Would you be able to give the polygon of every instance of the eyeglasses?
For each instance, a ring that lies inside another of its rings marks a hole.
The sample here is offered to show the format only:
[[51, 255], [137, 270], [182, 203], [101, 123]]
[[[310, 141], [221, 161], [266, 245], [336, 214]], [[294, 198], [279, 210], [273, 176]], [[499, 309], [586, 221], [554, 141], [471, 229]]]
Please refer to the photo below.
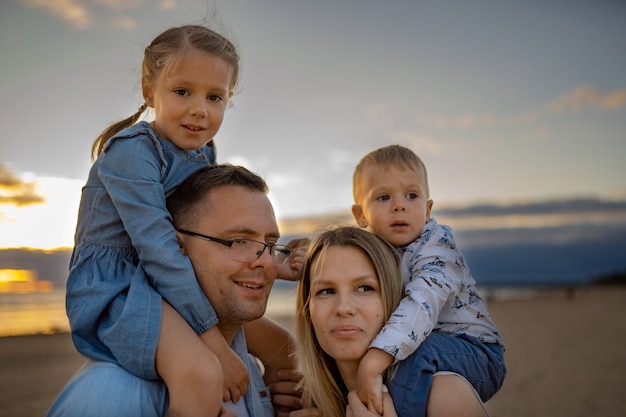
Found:
[[232, 259], [246, 263], [253, 262], [261, 257], [267, 247], [271, 257], [276, 265], [283, 264], [291, 253], [291, 249], [286, 246], [273, 243], [266, 243], [254, 240], [243, 238], [239, 238], [231, 240], [222, 239], [182, 229], [175, 229], [181, 233], [204, 240], [211, 241], [229, 247]]

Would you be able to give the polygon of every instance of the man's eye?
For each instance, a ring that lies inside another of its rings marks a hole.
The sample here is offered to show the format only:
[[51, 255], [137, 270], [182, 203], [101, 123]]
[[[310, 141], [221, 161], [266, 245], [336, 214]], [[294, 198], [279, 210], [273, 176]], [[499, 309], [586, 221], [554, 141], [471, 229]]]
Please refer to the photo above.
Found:
[[250, 241], [246, 239], [234, 239], [232, 240], [231, 240], [233, 248], [234, 247], [245, 247], [249, 245]]

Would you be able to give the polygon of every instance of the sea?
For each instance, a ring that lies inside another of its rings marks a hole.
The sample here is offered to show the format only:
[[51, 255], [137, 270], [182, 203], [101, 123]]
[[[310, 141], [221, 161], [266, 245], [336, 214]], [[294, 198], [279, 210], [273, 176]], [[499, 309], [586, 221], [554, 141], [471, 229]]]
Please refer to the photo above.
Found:
[[[36, 292], [23, 294], [5, 293], [0, 293], [0, 337], [39, 334], [50, 334], [66, 332], [70, 330], [65, 308], [65, 290], [58, 289], [48, 292]], [[295, 313], [296, 284], [291, 282], [277, 281], [270, 295], [266, 312], [266, 316], [278, 321], [293, 318]], [[501, 300], [527, 298], [533, 298], [539, 289], [531, 287], [486, 287], [478, 289], [482, 297], [488, 300]]]
[[[66, 332], [70, 330], [65, 308], [65, 289], [56, 289], [49, 292], [15, 293], [0, 293], [0, 337], [39, 334], [50, 334]], [[272, 290], [265, 315], [276, 320], [294, 316], [295, 311], [295, 301], [296, 287], [294, 283], [287, 283], [287, 285], [276, 285]]]

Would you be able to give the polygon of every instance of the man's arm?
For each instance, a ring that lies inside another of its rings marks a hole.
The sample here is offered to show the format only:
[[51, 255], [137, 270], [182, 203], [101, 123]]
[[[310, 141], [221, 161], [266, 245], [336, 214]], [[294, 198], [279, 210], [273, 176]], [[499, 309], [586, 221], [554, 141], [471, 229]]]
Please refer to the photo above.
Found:
[[243, 325], [247, 345], [249, 353], [260, 359], [265, 368], [264, 381], [268, 386], [275, 382], [280, 381], [276, 373], [282, 369], [297, 369], [297, 362], [295, 356], [295, 341], [292, 335], [282, 326], [266, 317], [262, 317], [258, 319]]

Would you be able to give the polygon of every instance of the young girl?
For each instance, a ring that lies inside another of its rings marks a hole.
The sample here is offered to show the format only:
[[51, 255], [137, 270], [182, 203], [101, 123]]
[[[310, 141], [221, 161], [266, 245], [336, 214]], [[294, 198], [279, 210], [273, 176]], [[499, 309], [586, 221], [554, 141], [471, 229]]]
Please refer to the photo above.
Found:
[[[168, 29], [154, 39], [145, 50], [142, 68], [142, 91], [145, 102], [134, 115], [110, 126], [95, 141], [92, 151], [96, 159], [83, 189], [67, 286], [67, 311], [72, 331], [72, 338], [78, 351], [91, 359], [118, 363], [131, 373], [146, 379], [163, 378], [170, 393], [170, 413], [178, 416], [217, 415], [223, 400], [236, 402], [245, 393], [249, 379], [243, 363], [231, 350], [215, 326], [218, 320], [211, 305], [199, 287], [189, 259], [181, 254], [165, 200], [185, 178], [202, 166], [215, 163], [215, 149], [212, 141], [221, 126], [225, 110], [237, 86], [239, 73], [239, 57], [233, 44], [226, 38], [204, 27], [192, 25]], [[296, 258], [280, 269], [283, 278], [294, 279], [299, 262]], [[153, 108], [154, 121], [136, 123], [147, 108]], [[211, 392], [206, 387], [223, 380], [224, 392]], [[274, 342], [282, 344], [290, 339], [286, 336]]]

